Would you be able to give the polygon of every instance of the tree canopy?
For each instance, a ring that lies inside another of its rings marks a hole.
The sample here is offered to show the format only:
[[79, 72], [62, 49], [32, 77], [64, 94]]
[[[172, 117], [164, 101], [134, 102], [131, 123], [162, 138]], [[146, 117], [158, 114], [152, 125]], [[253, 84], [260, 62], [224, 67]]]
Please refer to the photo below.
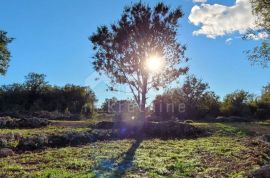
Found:
[[0, 75], [5, 75], [6, 72], [9, 65], [10, 58], [11, 56], [9, 51], [7, 45], [12, 42], [13, 39], [8, 37], [6, 32], [0, 30]]
[[[134, 99], [144, 114], [147, 96], [147, 92], [153, 88], [158, 89], [165, 86], [173, 81], [188, 70], [186, 67], [179, 65], [188, 60], [184, 54], [186, 47], [178, 42], [176, 38], [178, 26], [178, 21], [183, 15], [182, 10], [179, 8], [172, 10], [169, 7], [162, 3], [157, 4], [156, 6], [152, 8], [140, 2], [125, 8], [119, 21], [109, 26], [100, 26], [94, 34], [89, 38], [93, 45], [95, 52], [93, 64], [96, 71], [107, 76], [111, 79], [110, 89], [114, 90], [117, 84], [127, 84], [134, 97]], [[146, 70], [146, 65], [147, 59], [151, 58], [151, 56], [160, 56], [162, 64], [161, 69], [158, 73], [153, 74]]]
[[224, 114], [229, 115], [245, 116], [250, 115], [250, 109], [249, 104], [253, 99], [254, 96], [251, 94], [243, 90], [237, 90], [227, 95], [226, 95], [223, 102], [222, 107], [221, 109]]
[[46, 79], [44, 74], [30, 73], [25, 78], [25, 82], [22, 84], [16, 84], [6, 85], [0, 86], [0, 112], [9, 111], [25, 111], [29, 112], [40, 111], [47, 111], [52, 112], [56, 111], [62, 113], [67, 112], [73, 114], [78, 114], [89, 115], [93, 114], [94, 104], [97, 100], [95, 94], [89, 87], [85, 87], [73, 85], [68, 84], [62, 87], [54, 86], [49, 85]]
[[156, 116], [166, 119], [173, 117], [177, 117], [179, 119], [185, 119], [205, 117], [207, 115], [216, 115], [219, 111], [219, 97], [213, 92], [209, 90], [209, 85], [201, 80], [197, 78], [193, 75], [186, 77], [186, 78], [183, 84], [179, 87], [169, 90], [162, 95], [157, 96], [154, 101], [154, 110]]
[[[261, 44], [262, 45], [257, 46], [253, 49], [247, 51], [248, 56], [250, 61], [254, 64], [258, 64], [264, 67], [267, 67], [270, 60], [270, 41], [269, 43], [270, 35], [270, 2], [267, 0], [251, 0], [253, 10], [253, 14], [257, 16], [257, 20], [258, 30], [250, 32], [253, 37], [255, 35], [259, 35], [263, 36], [264, 40]], [[250, 34], [247, 35], [249, 38]]]

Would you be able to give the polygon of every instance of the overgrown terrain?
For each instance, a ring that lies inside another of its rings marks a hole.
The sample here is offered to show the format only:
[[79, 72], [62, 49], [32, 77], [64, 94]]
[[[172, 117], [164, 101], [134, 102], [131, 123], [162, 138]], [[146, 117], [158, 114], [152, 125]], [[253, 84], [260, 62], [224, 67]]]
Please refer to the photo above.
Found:
[[[270, 162], [270, 146], [260, 140], [260, 136], [264, 134], [270, 134], [270, 122], [265, 122], [241, 123], [191, 123], [195, 126], [208, 129], [211, 134], [210, 136], [193, 139], [173, 139], [169, 140], [153, 139], [129, 139], [105, 141], [99, 141], [75, 147], [50, 148], [29, 152], [16, 153], [12, 156], [1, 158], [0, 167], [0, 175], [4, 177], [101, 177], [105, 176], [114, 177], [193, 177], [197, 176], [206, 177], [245, 177], [252, 171]], [[89, 125], [93, 124], [93, 121], [54, 121], [51, 125], [45, 128], [37, 129], [1, 129], [0, 134], [2, 135], [19, 133], [22, 137], [26, 137], [43, 134], [61, 134], [69, 131], [82, 132], [86, 132], [90, 130]]]

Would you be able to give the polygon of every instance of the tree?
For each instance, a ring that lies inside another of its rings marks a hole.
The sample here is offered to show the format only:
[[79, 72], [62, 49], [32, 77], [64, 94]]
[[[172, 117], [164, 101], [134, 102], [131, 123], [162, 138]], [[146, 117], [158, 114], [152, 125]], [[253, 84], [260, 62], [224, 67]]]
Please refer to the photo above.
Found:
[[11, 56], [9, 51], [7, 47], [8, 44], [12, 42], [13, 38], [11, 38], [7, 37], [7, 32], [1, 31], [0, 32], [0, 75], [5, 75], [6, 72], [9, 65], [10, 58]]
[[[187, 61], [188, 59], [184, 55], [186, 47], [177, 42], [176, 37], [177, 35], [178, 21], [183, 15], [183, 14], [180, 8], [171, 11], [169, 7], [162, 3], [157, 4], [153, 9], [141, 2], [125, 8], [119, 21], [109, 26], [100, 26], [94, 34], [89, 38], [92, 43], [95, 54], [93, 57], [94, 61], [93, 60], [94, 69], [101, 74], [106, 74], [111, 80], [110, 89], [114, 91], [117, 84], [124, 84], [128, 85], [131, 93], [132, 93], [137, 104], [140, 108], [140, 118], [145, 119], [145, 108], [147, 97], [147, 92], [153, 88], [157, 89], [164, 87], [176, 79], [182, 74], [186, 73], [188, 69], [180, 65], [182, 61]], [[147, 60], [153, 56], [160, 56], [160, 63], [163, 63], [161, 70], [157, 73], [150, 73], [146, 66]]]
[[199, 117], [212, 116], [218, 116], [218, 115], [220, 112], [220, 105], [219, 96], [218, 96], [212, 91], [206, 91], [201, 98], [199, 103], [198, 104], [198, 112]]
[[258, 23], [259, 30], [253, 31], [245, 36], [248, 38], [251, 36], [258, 35], [264, 36], [265, 39], [260, 46], [256, 46], [254, 49], [247, 51], [248, 56], [250, 61], [254, 64], [258, 64], [264, 67], [267, 67], [267, 65], [270, 60], [270, 44], [269, 40], [270, 36], [270, 2], [267, 0], [251, 0], [253, 10], [253, 14], [257, 16], [257, 25]]
[[205, 93], [209, 88], [209, 86], [206, 82], [205, 84], [201, 79], [198, 79], [194, 76], [188, 76], [185, 81], [182, 87], [178, 91], [182, 101], [184, 102], [187, 108], [195, 108], [192, 106], [195, 106], [201, 99]]
[[221, 108], [224, 114], [228, 115], [245, 116], [250, 115], [250, 109], [249, 105], [250, 103], [253, 99], [253, 95], [243, 90], [237, 90], [230, 94], [227, 94], [224, 98], [222, 105], [222, 108]]
[[48, 85], [48, 82], [45, 81], [46, 75], [44, 74], [33, 73], [29, 73], [26, 77], [25, 75], [25, 82], [26, 86], [30, 91], [35, 92], [41, 91], [42, 89]]
[[178, 96], [174, 96], [180, 98], [178, 99], [181, 103], [185, 104], [185, 113], [184, 117], [189, 118], [197, 118], [204, 117], [208, 115], [215, 115], [218, 113], [219, 103], [219, 97], [213, 92], [209, 90], [209, 84], [204, 82], [202, 79], [198, 79], [193, 75], [187, 77], [183, 84], [178, 90], [177, 88]]
[[213, 92], [209, 90], [209, 85], [201, 80], [192, 75], [187, 77], [182, 86], [168, 91], [161, 96], [157, 96], [154, 102], [155, 108], [155, 112], [157, 116], [161, 116], [168, 119], [173, 116], [184, 119], [191, 118], [197, 118], [204, 117], [208, 115], [217, 115], [219, 112], [219, 97]]
[[41, 93], [48, 84], [45, 80], [46, 76], [47, 75], [35, 73], [30, 73], [26, 76], [25, 77], [25, 86], [28, 92], [28, 101], [26, 107], [27, 110], [31, 109], [31, 108], [35, 103], [35, 101], [39, 98], [40, 98]]
[[268, 85], [264, 86], [260, 97], [253, 102], [253, 107], [255, 111], [255, 117], [257, 117], [259, 119], [268, 119], [270, 114], [270, 84], [266, 84]]
[[113, 97], [114, 98], [106, 98], [101, 107], [101, 110], [104, 112], [108, 113], [112, 113], [113, 112], [111, 108], [113, 108], [111, 107], [117, 103], [117, 98]]
[[61, 113], [65, 113], [88, 116], [91, 116], [94, 112], [95, 103], [97, 100], [94, 92], [88, 87], [78, 86], [69, 84], [64, 86], [65, 87], [52, 86], [47, 83], [44, 74], [29, 73], [26, 77], [26, 81], [22, 84], [18, 84], [6, 85], [0, 86], [0, 112], [11, 111], [32, 111], [50, 111], [48, 112], [56, 111]]

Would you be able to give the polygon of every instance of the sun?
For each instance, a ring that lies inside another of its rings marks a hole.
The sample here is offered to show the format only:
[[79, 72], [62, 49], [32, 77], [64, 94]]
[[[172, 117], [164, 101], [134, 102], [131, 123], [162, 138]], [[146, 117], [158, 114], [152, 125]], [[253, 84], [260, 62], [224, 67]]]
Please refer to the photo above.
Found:
[[146, 61], [146, 68], [149, 72], [153, 73], [157, 73], [160, 72], [160, 71], [162, 67], [162, 58], [159, 56], [153, 56], [149, 57]]

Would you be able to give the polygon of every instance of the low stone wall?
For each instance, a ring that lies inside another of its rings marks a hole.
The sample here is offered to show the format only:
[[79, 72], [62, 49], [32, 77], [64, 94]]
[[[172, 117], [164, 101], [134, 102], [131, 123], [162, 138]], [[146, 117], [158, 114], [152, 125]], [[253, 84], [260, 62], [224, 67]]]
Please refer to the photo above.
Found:
[[38, 128], [47, 126], [49, 123], [48, 119], [40, 118], [32, 117], [34, 118], [18, 118], [4, 117], [0, 117], [0, 128], [12, 128], [10, 129], [19, 128]]

